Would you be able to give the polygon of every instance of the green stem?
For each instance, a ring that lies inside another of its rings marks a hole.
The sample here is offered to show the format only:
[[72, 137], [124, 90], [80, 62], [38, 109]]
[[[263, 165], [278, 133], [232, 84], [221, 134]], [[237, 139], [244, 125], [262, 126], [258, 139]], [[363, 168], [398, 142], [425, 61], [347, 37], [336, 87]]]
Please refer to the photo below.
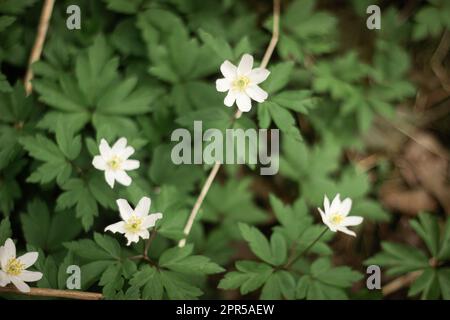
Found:
[[329, 227], [325, 227], [325, 228], [319, 235], [316, 239], [294, 258], [293, 254], [291, 257], [284, 267], [285, 269], [289, 269], [295, 262], [297, 262], [300, 257], [306, 254], [322, 237], [327, 231]]

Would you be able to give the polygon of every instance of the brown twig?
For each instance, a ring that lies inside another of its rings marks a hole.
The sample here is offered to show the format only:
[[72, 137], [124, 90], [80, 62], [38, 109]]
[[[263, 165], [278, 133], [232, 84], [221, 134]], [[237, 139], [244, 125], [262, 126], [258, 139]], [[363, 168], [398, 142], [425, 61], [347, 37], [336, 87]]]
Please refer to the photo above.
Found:
[[382, 290], [383, 296], [387, 296], [407, 286], [408, 286], [418, 278], [422, 273], [422, 271], [416, 271], [407, 274], [398, 278], [397, 278], [385, 285], [384, 285]]
[[[221, 162], [216, 162], [213, 167], [194, 205], [184, 229], [184, 238], [179, 241], [178, 246], [180, 247], [184, 247], [186, 243], [186, 240], [191, 230], [196, 217], [203, 202], [221, 166]], [[272, 37], [263, 57], [260, 67], [262, 68], [266, 68], [278, 41], [279, 35], [279, 27], [280, 5], [280, 0], [273, 0], [273, 24]], [[237, 111], [232, 119], [232, 123], [241, 116], [241, 111]]]
[[156, 229], [153, 229], [151, 232], [149, 239], [146, 242], [143, 255], [142, 256], [143, 259], [148, 259], [148, 252], [151, 245], [153, 241], [156, 236], [157, 232]]
[[103, 299], [103, 295], [101, 293], [87, 292], [72, 290], [62, 290], [43, 288], [31, 288], [29, 293], [25, 293], [20, 291], [16, 288], [12, 286], [8, 286], [4, 287], [0, 287], [0, 293], [7, 293], [24, 295], [31, 296], [49, 297], [56, 298], [62, 298], [82, 300], [99, 300]]
[[260, 67], [262, 68], [266, 68], [268, 64], [279, 39], [279, 30], [280, 8], [280, 0], [274, 0], [273, 3], [273, 21], [272, 36], [268, 46], [262, 60]]
[[30, 55], [26, 74], [24, 79], [26, 94], [29, 95], [32, 91], [32, 86], [31, 81], [33, 77], [32, 67], [31, 69], [32, 64], [40, 59], [42, 52], [49, 24], [51, 18], [55, 0], [45, 0], [45, 2], [42, 9], [36, 38]]
[[438, 46], [431, 59], [430, 62], [431, 67], [436, 76], [439, 80], [442, 86], [446, 92], [450, 92], [450, 82], [445, 69], [442, 65], [443, 61], [447, 55], [450, 47], [450, 31], [446, 30], [443, 35]]

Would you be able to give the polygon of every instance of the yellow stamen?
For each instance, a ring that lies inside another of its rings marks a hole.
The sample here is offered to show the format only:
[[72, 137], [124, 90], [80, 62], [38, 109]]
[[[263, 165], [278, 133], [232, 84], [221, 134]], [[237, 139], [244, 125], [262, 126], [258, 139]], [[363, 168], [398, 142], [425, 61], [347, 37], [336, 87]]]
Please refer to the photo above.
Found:
[[128, 220], [127, 222], [126, 220], [125, 228], [128, 232], [135, 233], [141, 231], [142, 219], [134, 215], [132, 215]]
[[337, 225], [341, 224], [344, 219], [344, 216], [338, 213], [334, 214], [330, 217], [330, 222], [335, 225]]
[[19, 260], [15, 258], [11, 258], [7, 263], [6, 268], [6, 272], [7, 274], [12, 276], [16, 276], [20, 275], [25, 268], [24, 269], [24, 264], [22, 264]]
[[113, 170], [117, 170], [120, 169], [122, 162], [122, 161], [119, 157], [115, 156], [114, 156], [107, 162], [108, 166]]
[[242, 91], [246, 89], [250, 82], [250, 80], [248, 77], [242, 76], [240, 77], [234, 81], [233, 81], [232, 85], [235, 90]]

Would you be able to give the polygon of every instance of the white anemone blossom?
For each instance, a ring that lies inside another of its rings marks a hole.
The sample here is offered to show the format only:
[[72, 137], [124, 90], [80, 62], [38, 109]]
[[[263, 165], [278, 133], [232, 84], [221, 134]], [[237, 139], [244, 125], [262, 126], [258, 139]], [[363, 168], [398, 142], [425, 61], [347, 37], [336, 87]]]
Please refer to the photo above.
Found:
[[251, 99], [261, 103], [265, 101], [269, 94], [257, 85], [266, 80], [270, 73], [266, 68], [257, 68], [253, 69], [253, 57], [248, 54], [244, 54], [241, 59], [237, 67], [227, 60], [219, 67], [224, 77], [216, 81], [216, 91], [223, 92], [229, 91], [224, 100], [224, 104], [229, 107], [231, 107], [235, 101], [240, 111], [247, 112], [252, 108]]
[[150, 235], [148, 229], [154, 226], [158, 220], [162, 218], [162, 213], [157, 213], [149, 214], [151, 203], [151, 199], [147, 197], [143, 197], [139, 202], [135, 209], [133, 210], [127, 201], [123, 199], [117, 199], [117, 203], [122, 221], [112, 224], [105, 228], [105, 232], [110, 231], [114, 233], [118, 232], [125, 235], [128, 241], [127, 245], [129, 245], [133, 242], [138, 243], [139, 238], [148, 239]]
[[0, 263], [1, 267], [0, 272], [0, 287], [3, 287], [12, 282], [18, 290], [25, 293], [30, 292], [30, 288], [25, 282], [32, 282], [40, 280], [43, 275], [41, 272], [36, 272], [25, 270], [36, 262], [38, 258], [38, 252], [29, 252], [19, 257], [16, 257], [16, 248], [14, 243], [11, 239], [7, 239], [4, 245], [0, 247]]
[[126, 171], [138, 169], [140, 164], [138, 160], [134, 160], [128, 159], [135, 151], [133, 147], [127, 145], [127, 139], [122, 136], [111, 148], [105, 139], [101, 139], [99, 147], [100, 155], [95, 156], [92, 162], [93, 166], [97, 169], [105, 172], [105, 180], [113, 189], [115, 181], [123, 185], [128, 186], [131, 184], [132, 180]]
[[337, 194], [330, 205], [329, 199], [325, 195], [324, 202], [324, 211], [320, 208], [318, 208], [322, 218], [323, 223], [328, 226], [331, 231], [335, 232], [339, 231], [347, 234], [352, 236], [356, 236], [355, 232], [351, 231], [346, 227], [359, 225], [363, 222], [363, 218], [358, 216], [348, 216], [352, 205], [352, 201], [349, 197], [341, 201], [339, 196], [341, 195]]

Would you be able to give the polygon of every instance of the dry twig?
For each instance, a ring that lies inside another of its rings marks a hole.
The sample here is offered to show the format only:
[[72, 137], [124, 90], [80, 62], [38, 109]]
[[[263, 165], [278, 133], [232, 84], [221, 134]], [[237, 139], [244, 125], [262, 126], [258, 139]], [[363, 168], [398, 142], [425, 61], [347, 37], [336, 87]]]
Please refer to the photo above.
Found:
[[54, 6], [55, 0], [45, 0], [42, 10], [37, 33], [33, 47], [30, 55], [26, 74], [24, 79], [26, 94], [29, 95], [32, 91], [32, 86], [31, 81], [33, 77], [32, 67], [31, 69], [32, 64], [40, 59], [42, 53], [43, 47], [47, 33]]

